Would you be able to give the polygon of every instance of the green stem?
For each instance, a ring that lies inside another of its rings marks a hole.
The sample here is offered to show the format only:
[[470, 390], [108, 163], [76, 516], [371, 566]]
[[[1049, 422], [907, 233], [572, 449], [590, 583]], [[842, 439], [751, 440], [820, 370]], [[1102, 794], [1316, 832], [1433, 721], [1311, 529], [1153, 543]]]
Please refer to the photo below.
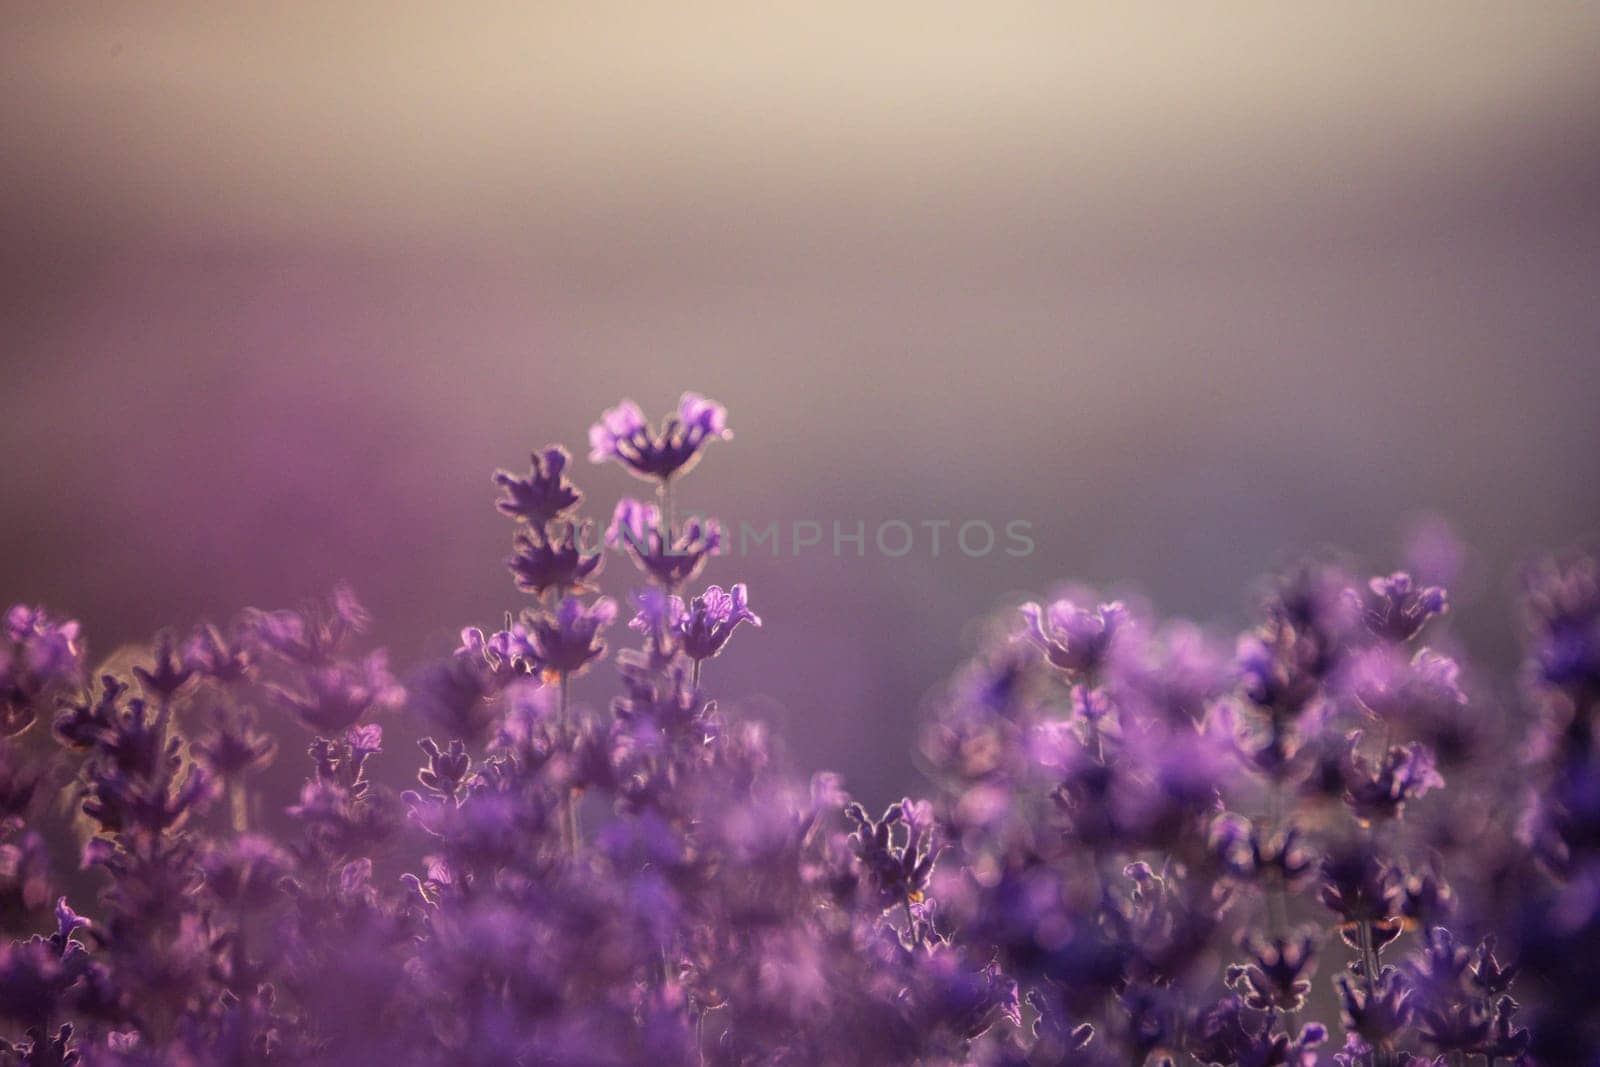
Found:
[[[562, 818], [565, 843], [569, 855], [576, 856], [581, 838], [578, 805], [578, 790], [569, 787], [562, 803]], [[570, 758], [576, 752], [576, 731], [571, 724], [570, 693], [570, 678], [568, 672], [561, 672], [559, 682], [558, 726], [561, 734], [568, 744]]]
[[674, 501], [671, 483], [671, 479], [663, 479], [660, 485], [659, 494], [661, 512], [664, 526], [663, 535], [669, 550], [672, 543], [673, 531], [675, 527]]
[[[1280, 952], [1287, 944], [1289, 933], [1287, 898], [1287, 890], [1281, 869], [1271, 872], [1267, 889], [1267, 902], [1269, 917], [1269, 935], [1280, 944]], [[1270, 783], [1267, 795], [1266, 831], [1269, 842], [1277, 838], [1280, 829], [1281, 815], [1281, 784], [1275, 777]], [[1292, 1041], [1299, 1029], [1297, 1011], [1285, 1010], [1286, 1031]], [[1276, 724], [1273, 732], [1277, 736]]]
[[228, 779], [228, 791], [233, 831], [243, 834], [249, 830], [249, 796], [244, 782], [241, 776], [235, 775]]
[[[1369, 1010], [1376, 998], [1379, 961], [1379, 956], [1373, 941], [1370, 921], [1362, 918], [1359, 922], [1359, 934], [1358, 938], [1367, 993]], [[1383, 1050], [1374, 1047], [1373, 1054], [1374, 1067], [1385, 1067], [1389, 1058]]]

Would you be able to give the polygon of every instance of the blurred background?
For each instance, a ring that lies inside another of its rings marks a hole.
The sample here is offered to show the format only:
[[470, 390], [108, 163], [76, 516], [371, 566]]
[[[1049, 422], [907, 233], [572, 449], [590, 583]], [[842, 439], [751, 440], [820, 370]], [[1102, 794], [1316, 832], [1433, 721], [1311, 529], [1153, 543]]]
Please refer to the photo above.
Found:
[[[1161, 609], [1230, 627], [1244, 620], [1253, 575], [1328, 542], [1390, 568], [1412, 516], [1444, 515], [1473, 550], [1458, 598], [1457, 626], [1485, 658], [1508, 660], [1504, 599], [1516, 559], [1600, 532], [1600, 6], [1475, 3], [1190, 6], [1039, 4], [406, 4], [344, 2], [284, 5], [4, 4], [0, 65], [0, 599], [44, 602], [83, 620], [99, 654], [171, 624], [296, 603], [348, 578], [371, 608], [398, 666], [450, 648], [462, 624], [493, 624], [522, 601], [502, 567], [511, 529], [492, 509], [489, 473], [554, 440], [585, 454], [587, 425], [624, 395], [660, 415], [690, 388], [726, 403], [737, 439], [715, 447], [681, 494], [682, 507], [753, 523], [1020, 520], [1033, 523], [1032, 556], [932, 554], [926, 540], [902, 559], [832, 554], [718, 560], [707, 580], [748, 581], [767, 628], [741, 634], [706, 679], [723, 698], [775, 721], [802, 767], [835, 766], [869, 799], [917, 787], [910, 748], [921, 701], [968, 647], [971, 618], [1066, 578], [1144, 592]], [[598, 518], [641, 483], [580, 461], [577, 473]], [[631, 575], [613, 559], [605, 585], [621, 595]]]

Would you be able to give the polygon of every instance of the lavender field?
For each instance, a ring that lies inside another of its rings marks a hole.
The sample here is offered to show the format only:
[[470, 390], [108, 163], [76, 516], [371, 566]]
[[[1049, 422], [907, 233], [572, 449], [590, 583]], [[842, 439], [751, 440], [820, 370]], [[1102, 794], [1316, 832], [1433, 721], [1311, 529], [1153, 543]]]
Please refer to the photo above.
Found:
[[[455, 652], [399, 674], [361, 639], [369, 617], [349, 587], [297, 610], [247, 610], [228, 623], [162, 633], [122, 662], [97, 665], [79, 624], [23, 603], [7, 611], [1, 656], [0, 915], [13, 938], [0, 955], [0, 1012], [12, 1029], [0, 1051], [14, 1064], [464, 1063], [589, 1064], [1229, 1064], [1582, 1063], [1600, 1048], [1592, 991], [1600, 985], [1600, 567], [1591, 556], [1552, 557], [1526, 568], [1518, 611], [1525, 657], [1508, 706], [1450, 651], [1448, 590], [1402, 571], [1362, 579], [1332, 560], [1312, 560], [1279, 575], [1231, 649], [1196, 627], [1084, 590], [992, 620], [974, 658], [957, 669], [915, 742], [934, 787], [873, 812], [829, 772], [798, 778], [776, 754], [764, 723], [718, 706], [718, 660], [763, 636], [746, 584], [705, 584], [727, 537], [718, 521], [682, 514], [707, 447], [732, 436], [723, 407], [692, 392], [656, 424], [626, 400], [592, 426], [589, 460], [621, 465], [644, 483], [598, 530], [560, 444], [534, 452], [528, 472], [496, 471], [497, 509], [516, 526], [507, 567], [524, 604], [500, 625], [466, 626]], [[603, 670], [617, 677], [608, 702], [574, 701], [572, 679]], [[374, 771], [381, 764], [416, 766], [413, 788], [396, 793]], [[1447, 574], [1457, 556], [1444, 543], [1425, 565]], [[288, 793], [265, 774], [275, 764], [299, 785]]]

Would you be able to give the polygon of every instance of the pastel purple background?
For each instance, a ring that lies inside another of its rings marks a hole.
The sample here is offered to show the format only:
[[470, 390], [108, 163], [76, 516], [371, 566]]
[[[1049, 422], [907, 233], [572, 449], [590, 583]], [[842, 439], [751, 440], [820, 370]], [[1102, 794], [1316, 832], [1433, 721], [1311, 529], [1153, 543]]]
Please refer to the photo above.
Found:
[[[746, 581], [767, 623], [707, 673], [717, 691], [776, 721], [802, 764], [837, 766], [869, 798], [910, 787], [918, 702], [959, 657], [971, 618], [1058, 579], [1131, 580], [1165, 609], [1231, 624], [1243, 617], [1246, 583], [1266, 566], [1326, 542], [1390, 563], [1407, 516], [1437, 511], [1477, 548], [1459, 614], [1469, 638], [1496, 641], [1506, 572], [1523, 550], [1593, 537], [1600, 523], [1600, 8], [1578, 4], [1263, 5], [1187, 14], [1164, 4], [1097, 14], [1068, 5], [956, 6], [521, 5], [422, 15], [351, 2], [297, 7], [8, 5], [0, 41], [0, 444], [0, 598], [47, 602], [82, 619], [101, 654], [166, 624], [294, 603], [347, 577], [367, 601], [401, 665], [520, 604], [499, 561], [510, 544], [487, 475], [551, 440], [581, 451], [591, 418], [626, 394], [658, 414], [690, 387], [726, 403], [737, 440], [715, 447], [685, 490], [684, 507], [748, 520], [1031, 519], [1039, 549], [1031, 558], [831, 559], [720, 561], [707, 578]], [[577, 474], [600, 511], [638, 483], [582, 463]]]

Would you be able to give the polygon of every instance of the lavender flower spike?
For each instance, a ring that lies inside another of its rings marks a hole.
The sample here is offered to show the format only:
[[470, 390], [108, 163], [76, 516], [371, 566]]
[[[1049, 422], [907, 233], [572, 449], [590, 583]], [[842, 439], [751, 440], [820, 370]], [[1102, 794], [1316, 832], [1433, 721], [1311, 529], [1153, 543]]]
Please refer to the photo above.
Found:
[[682, 597], [668, 594], [655, 587], [647, 587], [636, 591], [631, 596], [637, 610], [635, 615], [628, 625], [629, 629], [647, 636], [663, 636], [675, 631], [688, 612]]
[[748, 608], [747, 588], [744, 583], [736, 583], [727, 591], [716, 585], [711, 585], [701, 595], [694, 598], [678, 622], [677, 627], [684, 653], [695, 661], [712, 658], [720, 653], [739, 623], [748, 622], [759, 629], [763, 621]]
[[665, 532], [666, 524], [660, 507], [624, 497], [618, 503], [611, 523], [606, 532], [606, 545], [624, 550], [650, 579], [666, 589], [675, 589], [692, 580], [700, 573], [710, 555], [720, 551], [722, 544], [722, 529], [715, 520], [690, 519], [670, 536]]
[[686, 605], [683, 599], [653, 588], [640, 591], [633, 596], [639, 611], [629, 623], [629, 628], [647, 635], [657, 635], [670, 640], [690, 659], [700, 662], [720, 654], [738, 623], [747, 622], [758, 628], [762, 625], [761, 618], [748, 609], [747, 585], [739, 582], [726, 591], [714, 584]]
[[1419, 587], [1408, 573], [1396, 572], [1386, 577], [1376, 577], [1370, 580], [1363, 607], [1364, 620], [1372, 633], [1380, 638], [1396, 643], [1403, 643], [1416, 636], [1431, 618], [1444, 613], [1449, 608], [1446, 590], [1435, 586]]
[[1020, 610], [1028, 624], [1028, 638], [1043, 650], [1050, 664], [1073, 675], [1093, 675], [1107, 662], [1120, 628], [1129, 620], [1128, 611], [1120, 601], [1102, 604], [1093, 611], [1081, 608], [1067, 600], [1058, 600], [1045, 607], [1033, 602], [1022, 605]]
[[19, 604], [9, 608], [0, 624], [0, 737], [19, 733], [34, 721], [37, 706], [44, 705], [47, 697], [54, 693], [74, 688], [82, 679], [84, 660], [79, 624], [74, 621], [58, 622], [42, 610]]
[[528, 476], [521, 479], [509, 471], [499, 470], [493, 474], [493, 482], [504, 490], [504, 496], [496, 502], [497, 509], [509, 516], [536, 526], [541, 526], [569, 511], [581, 501], [582, 495], [563, 474], [571, 456], [565, 449], [556, 444], [531, 455], [532, 468]]
[[698, 394], [687, 392], [681, 397], [676, 414], [667, 416], [658, 431], [653, 431], [636, 403], [625, 399], [615, 407], [606, 411], [590, 429], [591, 461], [599, 463], [613, 458], [640, 478], [664, 482], [691, 469], [698, 462], [702, 447], [710, 441], [731, 439], [732, 433], [726, 426], [726, 412], [723, 407]]
[[589, 588], [588, 580], [603, 567], [603, 557], [599, 552], [585, 553], [576, 527], [568, 525], [562, 536], [534, 537], [525, 532], [518, 534], [514, 541], [514, 553], [504, 561], [520, 590], [541, 596], [547, 589], [554, 588], [561, 592], [582, 592]]
[[618, 607], [610, 597], [600, 597], [591, 605], [585, 606], [579, 598], [570, 596], [564, 599], [553, 614], [541, 614], [532, 620], [532, 641], [538, 660], [548, 669], [565, 674], [576, 674], [604, 652], [606, 645], [599, 637], [600, 633], [613, 622]]

